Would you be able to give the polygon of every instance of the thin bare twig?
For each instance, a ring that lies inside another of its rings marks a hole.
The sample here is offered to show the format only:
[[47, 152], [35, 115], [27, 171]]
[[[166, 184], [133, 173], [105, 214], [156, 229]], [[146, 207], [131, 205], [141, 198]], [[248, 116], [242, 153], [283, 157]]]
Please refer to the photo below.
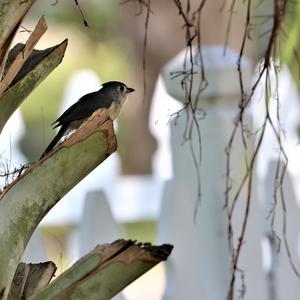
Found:
[[[245, 94], [242, 76], [241, 62], [250, 26], [251, 10], [251, 0], [247, 0], [247, 11], [246, 22], [238, 63], [238, 70], [240, 81], [241, 98], [240, 103], [240, 110], [233, 129], [230, 139], [225, 150], [225, 154], [227, 158], [226, 165], [225, 202], [225, 207], [227, 208], [228, 222], [228, 235], [229, 243], [232, 254], [232, 274], [227, 299], [233, 299], [233, 295], [236, 275], [240, 253], [244, 242], [246, 229], [250, 211], [251, 191], [254, 166], [264, 135], [267, 124], [270, 124], [276, 137], [280, 148], [280, 152], [284, 155], [287, 165], [287, 158], [281, 143], [280, 130], [275, 128], [269, 114], [268, 107], [268, 101], [270, 93], [269, 70], [272, 65], [271, 61], [271, 57], [276, 55], [276, 46], [281, 27], [285, 6], [285, 4], [279, 0], [274, 0], [274, 9], [275, 13], [273, 17], [273, 24], [266, 51], [265, 52], [262, 67], [256, 80], [253, 85], [249, 97]], [[233, 143], [236, 137], [237, 129], [239, 127], [242, 133], [242, 141], [246, 152], [246, 138], [243, 134], [244, 131], [243, 118], [244, 113], [249, 104], [256, 89], [264, 74], [266, 78], [265, 88], [266, 98], [266, 115], [258, 141], [251, 158], [250, 163], [246, 168], [245, 176], [243, 177], [236, 193], [230, 206], [229, 197], [229, 193], [231, 189], [231, 179], [230, 175], [231, 163], [231, 151]], [[241, 231], [239, 235], [236, 249], [234, 249], [233, 239], [233, 230], [231, 222], [235, 205], [246, 182], [248, 182], [248, 186], [246, 194], [246, 207]], [[287, 250], [291, 265], [296, 275], [299, 274], [291, 258], [289, 250]], [[282, 185], [280, 185], [281, 197], [282, 202], [284, 203]], [[285, 171], [280, 174], [280, 180], [282, 183]], [[284, 220], [284, 241], [286, 241], [285, 229], [286, 225]], [[277, 110], [277, 118], [280, 124], [279, 113]], [[286, 248], [288, 248], [288, 243], [286, 242]]]
[[76, 5], [77, 6], [82, 18], [83, 22], [86, 27], [90, 27], [89, 26], [84, 16], [83, 12], [79, 3], [79, 0], [74, 0], [74, 1]]

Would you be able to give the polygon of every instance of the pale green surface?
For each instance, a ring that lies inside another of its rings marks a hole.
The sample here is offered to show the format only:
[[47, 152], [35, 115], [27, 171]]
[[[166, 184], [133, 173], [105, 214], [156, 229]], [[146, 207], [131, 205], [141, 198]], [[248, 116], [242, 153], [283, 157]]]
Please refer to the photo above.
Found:
[[75, 283], [84, 277], [100, 264], [102, 258], [98, 255], [94, 255], [88, 258], [81, 261], [79, 265], [74, 266], [74, 268], [71, 268], [63, 274], [62, 273], [61, 277], [54, 281], [47, 288], [42, 291], [37, 295], [32, 298], [35, 300], [39, 300], [50, 299], [61, 291], [70, 287], [74, 283]]
[[101, 132], [96, 132], [84, 140], [67, 148], [63, 148], [55, 153], [16, 183], [6, 194], [4, 198], [0, 201], [0, 235], [1, 239], [0, 248], [0, 273], [8, 276], [0, 276], [0, 290], [4, 287], [9, 286], [18, 263], [28, 241], [37, 225], [48, 211], [73, 187], [88, 174], [106, 158], [107, 148], [107, 142], [105, 137]]
[[[63, 289], [58, 283], [63, 280], [65, 285], [68, 280], [70, 285], [72, 281], [71, 279], [67, 279], [64, 275], [58, 278], [57, 277], [55, 289], [53, 284], [46, 288], [39, 294], [31, 298], [31, 300], [50, 300], [54, 296], [61, 300], [73, 299], [88, 300], [109, 300], [132, 282], [157, 264], [157, 262], [146, 262], [137, 260], [129, 264], [126, 264], [122, 262], [115, 262], [108, 265], [101, 270], [95, 271], [87, 278], [83, 280], [78, 280], [77, 284], [72, 287], [74, 288]], [[85, 267], [79, 264], [75, 270], [79, 270]]]

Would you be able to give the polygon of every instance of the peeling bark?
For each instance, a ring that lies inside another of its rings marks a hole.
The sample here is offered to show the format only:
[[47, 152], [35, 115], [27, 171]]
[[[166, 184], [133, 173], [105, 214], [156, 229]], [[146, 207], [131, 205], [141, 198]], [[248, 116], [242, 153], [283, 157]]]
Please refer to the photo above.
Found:
[[108, 300], [120, 292], [125, 287], [160, 262], [167, 259], [173, 249], [172, 245], [166, 244], [159, 246], [153, 246], [149, 244], [135, 243], [134, 241], [118, 240], [110, 244], [98, 246], [86, 256], [82, 258], [69, 269], [52, 282], [49, 286], [39, 293], [33, 296], [30, 300], [71, 299], [79, 299], [83, 300], [94, 299]]
[[29, 264], [21, 263], [19, 264], [15, 274], [8, 298], [8, 300], [12, 300], [27, 299], [31, 296], [41, 291], [45, 287], [47, 286], [54, 275], [56, 271], [56, 266], [53, 262], [49, 261], [49, 262], [40, 263], [36, 264]]

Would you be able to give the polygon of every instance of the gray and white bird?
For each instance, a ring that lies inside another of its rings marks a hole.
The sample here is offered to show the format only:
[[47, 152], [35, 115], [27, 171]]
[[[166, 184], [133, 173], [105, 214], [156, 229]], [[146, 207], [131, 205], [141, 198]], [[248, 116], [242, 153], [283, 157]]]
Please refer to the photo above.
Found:
[[43, 153], [40, 159], [46, 155], [60, 142], [61, 138], [80, 127], [80, 125], [96, 111], [102, 108], [106, 108], [111, 119], [114, 121], [119, 114], [122, 107], [127, 98], [128, 94], [134, 91], [134, 89], [127, 87], [124, 83], [116, 81], [111, 81], [103, 84], [99, 90], [82, 96], [77, 102], [70, 107], [57, 119], [50, 125], [55, 125], [53, 129], [61, 126], [57, 134]]

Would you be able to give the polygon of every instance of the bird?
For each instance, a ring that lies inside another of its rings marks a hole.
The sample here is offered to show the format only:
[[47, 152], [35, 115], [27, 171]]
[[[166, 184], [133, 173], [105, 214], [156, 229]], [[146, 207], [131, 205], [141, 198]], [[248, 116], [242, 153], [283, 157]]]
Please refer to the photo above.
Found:
[[121, 109], [129, 94], [135, 91], [134, 89], [119, 81], [108, 81], [110, 82], [103, 83], [99, 90], [82, 96], [78, 101], [71, 106], [59, 117], [50, 125], [54, 125], [53, 129], [59, 127], [60, 129], [41, 156], [40, 159], [44, 157], [59, 143], [61, 139], [80, 127], [80, 125], [96, 111], [103, 108], [107, 109], [109, 117], [114, 121], [119, 114]]

